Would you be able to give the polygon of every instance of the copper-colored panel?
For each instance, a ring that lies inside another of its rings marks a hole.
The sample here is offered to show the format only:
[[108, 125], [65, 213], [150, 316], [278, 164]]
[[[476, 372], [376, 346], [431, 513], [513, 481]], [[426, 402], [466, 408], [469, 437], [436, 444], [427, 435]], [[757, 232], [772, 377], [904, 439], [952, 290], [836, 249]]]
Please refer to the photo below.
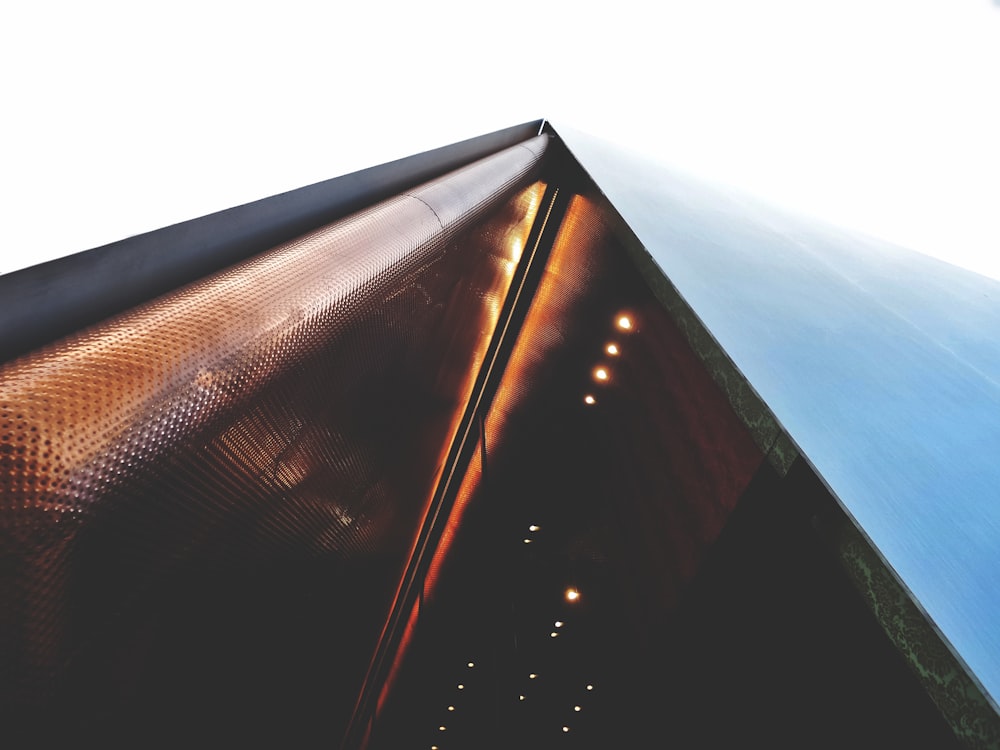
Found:
[[[182, 724], [204, 708], [212, 691], [203, 674], [180, 672], [199, 667], [237, 692], [212, 698], [225, 706], [250, 699], [248, 733], [268, 716], [252, 711], [257, 693], [282, 701], [289, 686], [241, 684], [233, 675], [214, 674], [206, 655], [225, 648], [226, 639], [198, 620], [220, 614], [223, 600], [253, 598], [253, 581], [271, 580], [292, 598], [283, 607], [324, 600], [331, 637], [373, 639], [433, 485], [442, 445], [447, 444], [505, 296], [515, 252], [533, 218], [538, 188], [524, 187], [545, 148], [541, 138], [493, 156], [8, 364], [0, 370], [0, 597], [3, 671], [0, 699], [18, 711], [70, 709], [62, 728], [107, 735], [117, 721], [139, 727], [167, 712]], [[329, 737], [335, 739], [362, 652], [373, 644], [355, 641], [339, 666], [332, 645], [319, 643], [316, 657], [332, 671], [327, 686]], [[352, 599], [337, 587], [346, 570], [367, 570], [365, 591]], [[269, 612], [260, 619], [289, 637], [283, 617]], [[170, 688], [186, 679], [189, 687], [159, 706]], [[261, 623], [242, 619], [239, 632], [255, 632]]]

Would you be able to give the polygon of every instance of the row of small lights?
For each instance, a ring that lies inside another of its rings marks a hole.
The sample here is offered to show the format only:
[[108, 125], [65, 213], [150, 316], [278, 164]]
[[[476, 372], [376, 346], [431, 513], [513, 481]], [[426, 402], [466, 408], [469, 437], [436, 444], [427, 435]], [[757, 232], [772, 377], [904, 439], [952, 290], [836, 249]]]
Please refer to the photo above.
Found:
[[[630, 333], [635, 329], [632, 319], [627, 314], [620, 314], [614, 323], [621, 332]], [[593, 371], [594, 380], [602, 384], [607, 383], [611, 377], [609, 369], [606, 365], [598, 365]], [[578, 602], [582, 594], [574, 587], [569, 587], [564, 591], [564, 596], [567, 602], [572, 603]], [[611, 341], [604, 347], [604, 352], [611, 357], [618, 357], [622, 351], [616, 342]], [[555, 629], [550, 634], [550, 638], [555, 638], [559, 636], [559, 629], [565, 625], [563, 621], [558, 620], [554, 622]], [[598, 401], [593, 394], [589, 393], [584, 396], [585, 405], [595, 405]], [[528, 527], [529, 533], [534, 534], [542, 529], [538, 524], [533, 524]], [[525, 545], [533, 542], [533, 536], [527, 536], [522, 540]], [[529, 673], [528, 678], [532, 681], [538, 677], [538, 673]], [[562, 725], [562, 732], [567, 734], [570, 730], [569, 725]], [[573, 712], [580, 712], [583, 708], [579, 705], [574, 705]], [[591, 692], [594, 688], [593, 684], [586, 684], [586, 690]], [[440, 732], [446, 732], [447, 726], [443, 724], [438, 728]], [[456, 688], [461, 691], [465, 689], [465, 684], [459, 683]], [[455, 705], [448, 705], [447, 710], [452, 713], [455, 709]], [[469, 669], [474, 668], [475, 664], [471, 661], [466, 664]], [[526, 696], [521, 694], [518, 701], [526, 701]], [[430, 750], [439, 750], [438, 745], [432, 745]]]
[[[600, 384], [606, 384], [611, 378], [611, 373], [608, 365], [600, 364], [594, 368], [592, 375], [595, 381]], [[631, 333], [634, 329], [633, 319], [628, 314], [620, 314], [615, 321], [616, 328], [623, 333]], [[621, 353], [621, 348], [617, 342], [611, 341], [604, 346], [604, 353], [611, 357], [618, 357]], [[564, 593], [566, 600], [571, 603], [578, 601], [581, 593], [574, 587], [570, 587]], [[593, 393], [586, 393], [583, 399], [585, 404], [589, 406], [596, 405], [597, 400]], [[557, 620], [555, 624], [556, 629], [550, 633], [550, 638], [556, 638], [559, 634], [558, 630], [565, 624]], [[567, 734], [570, 730], [570, 725], [562, 725], [562, 732]], [[580, 712], [583, 708], [579, 705], [574, 705], [573, 712]], [[586, 691], [593, 691], [593, 684], [586, 684]], [[529, 675], [533, 679], [537, 675]], [[523, 694], [520, 698], [524, 700]]]
[[[581, 598], [581, 593], [576, 587], [572, 586], [566, 588], [563, 595], [566, 601], [571, 604], [579, 602]], [[567, 624], [561, 620], [554, 620], [554, 628], [550, 633], [550, 638], [555, 638], [559, 636], [562, 628]], [[533, 523], [529, 528], [529, 532], [534, 533], [540, 531], [541, 527]], [[536, 673], [528, 673], [528, 680], [535, 680], [540, 676]], [[569, 733], [570, 727], [568, 724], [561, 727], [562, 733]], [[573, 706], [574, 713], [582, 711], [582, 706], [578, 704]], [[584, 687], [588, 691], [594, 691], [594, 685], [589, 683]], [[521, 694], [517, 697], [520, 702], [526, 701], [526, 694]], [[525, 537], [524, 543], [529, 543], [533, 540], [529, 537]]]
[[[567, 601], [572, 602], [579, 601], [581, 595], [578, 589], [574, 587], [568, 587], [564, 594]], [[558, 630], [565, 626], [565, 622], [557, 619], [554, 623], [555, 630], [549, 635], [555, 638], [558, 634]], [[528, 673], [528, 680], [534, 680], [539, 677], [538, 673]], [[585, 691], [593, 691], [595, 686], [591, 683], [585, 685]], [[456, 709], [455, 704], [447, 705], [447, 712], [454, 712]], [[438, 728], [439, 733], [447, 731], [447, 725], [441, 724]], [[458, 683], [456, 686], [457, 690], [462, 691], [466, 688], [464, 683]], [[578, 704], [573, 706], [573, 711], [578, 712], [582, 711], [582, 706]], [[568, 733], [570, 729], [569, 725], [563, 725], [561, 729], [563, 733]], [[469, 661], [466, 665], [468, 669], [473, 669], [475, 665], [474, 661]], [[430, 746], [430, 750], [440, 750], [438, 745], [434, 744]], [[525, 701], [527, 697], [523, 694], [519, 694], [519, 701]]]
[[[615, 322], [617, 329], [625, 333], [631, 333], [634, 329], [634, 324], [630, 316], [620, 313]], [[593, 377], [595, 381], [601, 384], [607, 383], [612, 378], [608, 366], [600, 364], [593, 371]], [[580, 600], [581, 595], [578, 589], [574, 587], [568, 587], [563, 594], [567, 602], [574, 603]], [[615, 357], [621, 355], [621, 347], [614, 341], [610, 341], [604, 346], [604, 351], [608, 356]], [[554, 624], [555, 628], [550, 634], [550, 638], [558, 638], [560, 629], [566, 624], [560, 620], [556, 620]], [[584, 397], [584, 403], [590, 406], [597, 404], [597, 398], [591, 393], [587, 393]], [[541, 530], [540, 526], [533, 524], [528, 527], [529, 532], [533, 534]], [[534, 540], [532, 536], [527, 536], [521, 541], [525, 544], [531, 544]], [[562, 725], [562, 732], [567, 734], [570, 730], [569, 725]], [[527, 677], [531, 680], [537, 679], [538, 673], [530, 673]], [[579, 705], [574, 705], [573, 712], [580, 712], [583, 708]], [[586, 690], [591, 692], [594, 688], [593, 684], [586, 684]], [[523, 694], [519, 694], [519, 701], [525, 701], [527, 697]]]
[[[606, 384], [611, 378], [611, 373], [608, 365], [600, 364], [594, 368], [592, 375], [595, 381], [600, 384]], [[631, 333], [634, 329], [633, 319], [628, 314], [620, 314], [615, 321], [616, 328], [623, 333]], [[621, 353], [621, 349], [618, 343], [610, 340], [604, 347], [604, 353], [611, 357], [618, 357]], [[579, 601], [581, 594], [575, 587], [568, 587], [564, 594], [566, 600], [571, 603]], [[585, 404], [589, 406], [596, 405], [597, 399], [593, 393], [586, 393], [583, 399]], [[550, 638], [555, 638], [559, 636], [559, 629], [563, 627], [564, 623], [558, 620], [554, 623], [556, 629], [550, 633]], [[570, 725], [562, 725], [562, 732], [567, 734], [570, 730]], [[583, 708], [579, 705], [574, 705], [573, 712], [580, 712]], [[586, 684], [586, 690], [591, 692], [594, 688], [593, 684]], [[530, 674], [528, 679], [535, 679], [538, 674]], [[525, 695], [518, 696], [521, 701], [525, 700]], [[530, 538], [525, 538], [524, 543], [530, 543]], [[535, 531], [538, 527], [533, 525], [530, 530]]]
[[[447, 731], [447, 725], [442, 723], [438, 728], [439, 733]], [[457, 690], [461, 691], [465, 690], [465, 683], [457, 683]], [[453, 712], [457, 709], [453, 703], [452, 705], [448, 705], [446, 710], [449, 712]], [[475, 666], [475, 662], [470, 661], [465, 665], [469, 669], [473, 669]], [[434, 744], [430, 746], [430, 750], [440, 750], [438, 745]]]
[[[611, 379], [611, 373], [609, 367], [602, 364], [595, 367], [592, 374], [595, 381], [600, 384], [605, 384]], [[620, 314], [615, 321], [616, 328], [622, 332], [629, 333], [634, 330], [634, 324], [631, 318], [625, 314]], [[621, 349], [617, 342], [612, 341], [607, 343], [604, 348], [604, 352], [611, 357], [616, 357], [620, 355]], [[583, 399], [585, 404], [592, 406], [597, 403], [596, 397], [591, 393], [587, 393]]]
[[[611, 378], [610, 368], [606, 365], [600, 363], [592, 372], [593, 379], [599, 384], [606, 384]], [[631, 333], [634, 329], [634, 322], [628, 314], [620, 314], [615, 321], [616, 328], [623, 333]], [[618, 357], [621, 353], [621, 348], [617, 342], [609, 341], [604, 348], [604, 353], [611, 357]], [[582, 594], [574, 587], [570, 587], [563, 593], [567, 602], [572, 603], [578, 602]], [[596, 405], [597, 399], [593, 393], [586, 393], [583, 399], [584, 403], [589, 406]], [[560, 629], [564, 626], [564, 622], [556, 620], [554, 624], [556, 629], [549, 633], [551, 638], [558, 638]], [[567, 723], [561, 727], [563, 733], [570, 733], [570, 727]], [[582, 706], [578, 704], [573, 706], [573, 712], [582, 712]], [[588, 692], [594, 690], [594, 685], [589, 683], [584, 687]], [[529, 674], [529, 679], [535, 679], [537, 674]], [[521, 701], [525, 700], [525, 695], [518, 696]], [[531, 526], [531, 531], [537, 530], [537, 526]], [[529, 543], [530, 539], [526, 538], [524, 543]]]
[[[581, 593], [576, 587], [570, 586], [564, 592], [564, 599], [571, 604], [578, 602], [581, 598]], [[554, 629], [550, 633], [550, 637], [555, 638], [559, 636], [560, 629], [564, 627], [565, 622], [557, 619], [554, 623]], [[529, 534], [534, 534], [542, 530], [538, 524], [531, 524], [528, 528]], [[447, 731], [447, 725], [442, 723], [437, 730], [442, 733]], [[528, 680], [534, 680], [538, 678], [538, 673], [529, 673]], [[523, 543], [527, 544], [533, 541], [532, 536], [528, 536], [523, 539]], [[569, 725], [562, 725], [562, 732], [567, 734], [570, 730]], [[469, 670], [476, 666], [472, 660], [465, 664]], [[457, 690], [461, 691], [465, 689], [465, 683], [457, 683]], [[447, 711], [452, 713], [456, 710], [454, 705], [447, 705]], [[583, 708], [579, 705], [574, 705], [573, 712], [580, 712]], [[593, 684], [587, 684], [585, 689], [590, 692], [594, 689]], [[440, 750], [438, 744], [430, 745], [430, 750]], [[525, 701], [527, 697], [523, 694], [519, 694], [519, 701]]]
[[[565, 591], [565, 596], [568, 601], [574, 602], [579, 600], [580, 596], [579, 591], [574, 588], [570, 588]], [[560, 620], [556, 620], [554, 623], [555, 630], [550, 633], [550, 637], [557, 637], [561, 628], [566, 624]], [[528, 673], [528, 680], [535, 680], [540, 676], [536, 673]], [[594, 690], [594, 686], [591, 682], [585, 685], [585, 690], [589, 692]], [[568, 733], [570, 730], [570, 725], [566, 724], [561, 727], [562, 733]], [[573, 711], [578, 713], [582, 711], [582, 706], [578, 704], [573, 706]], [[519, 694], [519, 701], [523, 702], [526, 701], [526, 694]]]

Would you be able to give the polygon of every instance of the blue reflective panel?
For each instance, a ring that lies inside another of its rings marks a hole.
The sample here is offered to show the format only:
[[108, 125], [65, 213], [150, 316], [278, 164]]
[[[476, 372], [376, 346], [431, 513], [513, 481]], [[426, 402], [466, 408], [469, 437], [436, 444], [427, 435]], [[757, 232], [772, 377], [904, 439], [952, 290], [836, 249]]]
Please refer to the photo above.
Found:
[[560, 134], [683, 296], [741, 370], [834, 493], [992, 696], [1000, 696], [1000, 335], [1000, 283], [914, 252], [773, 212], [757, 202], [687, 182], [656, 165], [582, 134], [560, 128]]

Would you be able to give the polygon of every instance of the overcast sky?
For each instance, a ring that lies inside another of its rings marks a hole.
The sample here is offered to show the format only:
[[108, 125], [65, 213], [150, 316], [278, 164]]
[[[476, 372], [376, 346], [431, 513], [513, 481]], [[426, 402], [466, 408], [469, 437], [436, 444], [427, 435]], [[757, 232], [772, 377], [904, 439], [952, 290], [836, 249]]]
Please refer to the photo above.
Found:
[[5, 12], [0, 50], [3, 74], [2, 161], [0, 172], [4, 245], [1, 273], [541, 116], [604, 136], [688, 172], [747, 190], [780, 204], [1000, 277], [1000, 8], [990, 0], [912, 0], [615, 2], [477, 3], [464, 2], [338, 3], [177, 1], [159, 4], [91, 1], [20, 3]]

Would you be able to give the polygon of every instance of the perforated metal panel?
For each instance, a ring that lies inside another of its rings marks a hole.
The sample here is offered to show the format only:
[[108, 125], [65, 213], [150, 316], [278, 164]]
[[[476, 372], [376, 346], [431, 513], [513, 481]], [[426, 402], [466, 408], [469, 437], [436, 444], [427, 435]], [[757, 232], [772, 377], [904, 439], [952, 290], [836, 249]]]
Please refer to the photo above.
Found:
[[[0, 369], [0, 633], [0, 696], [15, 726], [59, 710], [49, 728], [124, 741], [169, 715], [182, 725], [207, 712], [220, 727], [236, 705], [250, 720], [245, 732], [272, 726], [263, 709], [278, 704], [301, 719], [287, 696], [296, 686], [273, 684], [274, 669], [250, 677], [261, 654], [245, 654], [248, 675], [233, 672], [234, 659], [211, 663], [215, 653], [269, 632], [294, 659], [318, 659], [328, 673], [315, 675], [327, 712], [319, 719], [335, 742], [345, 697], [355, 690], [359, 656], [371, 647], [435, 479], [440, 459], [490, 336], [519, 250], [533, 221], [541, 189], [527, 186], [546, 145], [538, 137], [14, 361]], [[297, 618], [330, 628], [315, 645], [295, 643]], [[350, 570], [366, 570], [363, 591], [340, 587]], [[263, 600], [276, 591], [287, 595], [272, 607]]]

